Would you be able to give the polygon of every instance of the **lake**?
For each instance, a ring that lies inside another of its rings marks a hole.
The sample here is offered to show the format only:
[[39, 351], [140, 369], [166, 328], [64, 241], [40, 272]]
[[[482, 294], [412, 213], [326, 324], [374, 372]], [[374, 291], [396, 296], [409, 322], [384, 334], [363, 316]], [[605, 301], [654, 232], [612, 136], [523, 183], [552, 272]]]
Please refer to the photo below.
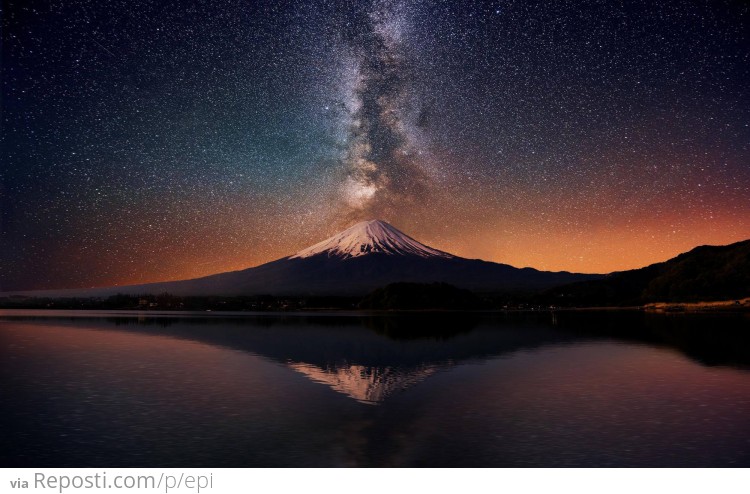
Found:
[[306, 467], [350, 466], [511, 467], [706, 467], [750, 466], [750, 317], [740, 314], [651, 314], [639, 312], [573, 312], [510, 314], [259, 314], [14, 311], [0, 311], [0, 341], [2, 345], [0, 467], [250, 467], [273, 466]]

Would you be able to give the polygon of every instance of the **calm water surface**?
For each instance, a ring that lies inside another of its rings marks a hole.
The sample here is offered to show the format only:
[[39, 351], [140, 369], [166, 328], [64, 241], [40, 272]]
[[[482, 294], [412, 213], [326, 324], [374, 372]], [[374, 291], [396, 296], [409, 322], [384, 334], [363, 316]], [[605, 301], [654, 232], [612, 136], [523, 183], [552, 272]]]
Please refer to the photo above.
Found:
[[750, 466], [750, 319], [745, 315], [710, 315], [619, 313], [573, 313], [483, 316], [449, 315], [369, 316], [354, 315], [136, 316], [132, 314], [0, 311], [0, 421], [0, 466], [149, 466], [154, 467], [301, 466]]

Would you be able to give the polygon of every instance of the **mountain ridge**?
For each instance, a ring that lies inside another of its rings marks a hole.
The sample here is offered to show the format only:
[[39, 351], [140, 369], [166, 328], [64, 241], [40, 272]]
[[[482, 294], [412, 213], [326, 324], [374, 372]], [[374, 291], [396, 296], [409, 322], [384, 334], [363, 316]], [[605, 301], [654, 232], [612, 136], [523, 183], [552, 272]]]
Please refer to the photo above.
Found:
[[331, 295], [362, 296], [377, 288], [397, 282], [434, 283], [448, 283], [464, 289], [486, 292], [527, 290], [535, 291], [574, 282], [601, 278], [603, 275], [540, 271], [533, 268], [518, 268], [505, 264], [459, 257], [422, 244], [384, 221], [372, 220], [358, 223], [340, 233], [289, 256], [254, 267], [185, 280], [112, 287], [58, 290], [42, 290], [4, 293], [41, 297], [105, 297], [118, 294], [152, 294], [167, 293], [184, 296], [222, 296], [267, 294], [280, 296], [303, 295], [326, 296]]

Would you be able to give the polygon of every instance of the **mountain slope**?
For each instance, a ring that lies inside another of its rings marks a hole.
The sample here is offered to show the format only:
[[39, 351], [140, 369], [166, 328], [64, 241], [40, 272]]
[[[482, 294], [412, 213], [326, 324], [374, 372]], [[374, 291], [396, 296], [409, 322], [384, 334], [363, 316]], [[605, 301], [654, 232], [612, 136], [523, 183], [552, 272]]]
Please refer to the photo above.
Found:
[[638, 269], [613, 273], [601, 279], [577, 283], [552, 289], [548, 294], [549, 298], [565, 305], [638, 305], [651, 302], [689, 302], [705, 300], [725, 300], [750, 296], [750, 239], [725, 246], [701, 246], [667, 261]]
[[370, 221], [360, 223], [326, 240], [293, 255], [252, 268], [189, 280], [107, 288], [26, 292], [25, 295], [52, 297], [104, 297], [116, 294], [157, 294], [166, 292], [180, 296], [233, 295], [331, 295], [360, 296], [385, 285], [397, 282], [448, 283], [461, 288], [484, 291], [538, 290], [577, 281], [595, 279], [602, 276], [555, 272], [544, 272], [529, 268], [520, 269], [508, 265], [457, 257], [422, 244], [382, 221]]

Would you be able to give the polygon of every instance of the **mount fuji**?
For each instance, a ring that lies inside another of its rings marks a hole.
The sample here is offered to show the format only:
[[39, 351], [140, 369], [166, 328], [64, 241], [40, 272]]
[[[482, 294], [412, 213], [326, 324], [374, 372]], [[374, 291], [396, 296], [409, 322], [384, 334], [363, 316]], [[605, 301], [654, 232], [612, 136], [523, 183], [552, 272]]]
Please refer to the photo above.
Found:
[[371, 220], [358, 223], [336, 235], [287, 257], [251, 268], [188, 280], [102, 288], [34, 291], [21, 294], [42, 297], [104, 297], [117, 294], [138, 295], [168, 293], [180, 296], [292, 295], [308, 296], [358, 296], [394, 282], [441, 282], [476, 291], [489, 292], [520, 290], [541, 290], [578, 281], [600, 279], [601, 275], [541, 271], [531, 268], [517, 268], [509, 265], [459, 257], [422, 244], [384, 221]]

